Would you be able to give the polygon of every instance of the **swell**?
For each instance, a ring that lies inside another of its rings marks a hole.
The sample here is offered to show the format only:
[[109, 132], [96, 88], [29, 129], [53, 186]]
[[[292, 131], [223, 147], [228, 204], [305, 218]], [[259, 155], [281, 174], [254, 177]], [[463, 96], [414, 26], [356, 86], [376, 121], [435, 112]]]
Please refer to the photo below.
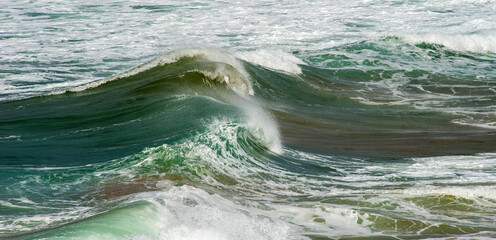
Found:
[[[128, 155], [147, 147], [153, 147], [163, 143], [169, 143], [186, 136], [191, 132], [202, 128], [205, 120], [218, 116], [240, 117], [244, 111], [230, 104], [235, 100], [250, 94], [251, 88], [250, 80], [235, 58], [219, 52], [213, 52], [213, 57], [199, 54], [193, 49], [169, 61], [163, 57], [114, 77], [66, 91], [22, 100], [3, 102], [0, 107], [2, 128], [1, 136], [20, 136], [15, 139], [3, 138], [1, 150], [4, 164], [62, 164], [73, 165], [103, 161]], [[221, 58], [224, 62], [213, 61], [215, 56]], [[230, 60], [235, 66], [228, 64]]]
[[[25, 165], [2, 169], [2, 175], [7, 178], [1, 187], [14, 188], [1, 198], [6, 200], [0, 203], [1, 216], [0, 221], [2, 228], [0, 233], [8, 237], [21, 236], [29, 232], [28, 238], [39, 238], [31, 235], [41, 230], [41, 234], [58, 234], [59, 228], [63, 227], [62, 231], [71, 230], [73, 226], [86, 225], [102, 214], [111, 215], [125, 213], [135, 204], [132, 196], [138, 193], [169, 190], [171, 188], [186, 185], [211, 192], [234, 195], [244, 195], [253, 191], [260, 191], [259, 186], [269, 176], [277, 179], [277, 175], [271, 172], [274, 168], [266, 165], [271, 145], [265, 140], [269, 137], [259, 128], [224, 118], [215, 119], [205, 124], [204, 129], [195, 132], [179, 141], [145, 149], [121, 158], [107, 160], [103, 162], [70, 167], [43, 167], [37, 166], [29, 167]], [[122, 232], [112, 233], [111, 229], [105, 229], [104, 234], [122, 234]], [[29, 199], [21, 203], [16, 199]], [[122, 222], [111, 225], [117, 228]], [[92, 235], [101, 230], [92, 230]], [[151, 202], [145, 201], [147, 206]]]
[[[2, 175], [6, 178], [0, 187], [2, 192], [9, 193], [2, 196], [1, 215], [2, 234], [8, 236], [60, 227], [121, 207], [119, 200], [135, 193], [159, 190], [156, 182], [161, 180], [211, 189], [250, 180], [234, 175], [232, 169], [252, 169], [257, 172], [256, 166], [262, 166], [266, 155], [280, 153], [282, 149], [276, 122], [254, 100], [247, 97], [251, 92], [251, 80], [238, 60], [225, 53], [211, 50], [188, 49], [170, 61], [163, 57], [111, 78], [89, 85], [37, 97], [0, 103], [0, 136], [9, 136], [0, 139], [0, 157], [2, 161]], [[30, 203], [18, 203], [17, 199], [28, 198]], [[165, 56], [177, 56], [172, 52]]]
[[[447, 58], [442, 49], [430, 49], [409, 45], [397, 46], [397, 39], [386, 39], [378, 42], [360, 42], [334, 49], [334, 54], [309, 54], [306, 59], [310, 64], [317, 59], [321, 64], [306, 65], [288, 56], [278, 58], [285, 67], [261, 59], [272, 56], [264, 51], [243, 57], [247, 62], [234, 58], [231, 54], [209, 50], [185, 50], [183, 54], [171, 53], [117, 76], [67, 91], [28, 99], [0, 103], [2, 173], [6, 178], [1, 190], [8, 193], [1, 201], [3, 235], [43, 231], [27, 238], [81, 233], [100, 234], [111, 237], [134, 237], [125, 234], [155, 236], [199, 236], [203, 233], [214, 239], [229, 239], [243, 230], [235, 227], [247, 225], [253, 239], [292, 238], [292, 227], [316, 239], [321, 235], [330, 238], [345, 235], [369, 235], [376, 231], [400, 235], [433, 234], [437, 236], [494, 231], [493, 220], [493, 207], [471, 202], [478, 194], [458, 197], [457, 179], [449, 176], [461, 174], [480, 187], [480, 192], [494, 189], [480, 183], [473, 170], [459, 164], [466, 159], [439, 158], [411, 159], [415, 157], [464, 154], [495, 151], [496, 135], [492, 130], [457, 123], [462, 113], [486, 123], [494, 120], [488, 113], [492, 96], [480, 86], [491, 84], [492, 75], [482, 80], [471, 74], [456, 77], [456, 71], [444, 73], [419, 64], [416, 69], [399, 68], [380, 56], [405, 56], [404, 47], [424, 58], [431, 51], [442, 53], [441, 63]], [[446, 214], [429, 205], [434, 197], [457, 211], [468, 204], [471, 208], [460, 212], [462, 221], [444, 221]], [[477, 114], [487, 115], [485, 119], [466, 111], [472, 108], [470, 93], [481, 99], [488, 98]], [[419, 193], [409, 191], [416, 181], [429, 186], [434, 179], [447, 188], [422, 188]], [[441, 162], [451, 163], [443, 175], [430, 171], [432, 164]], [[127, 220], [130, 215], [147, 223], [133, 228], [120, 220]], [[483, 165], [492, 162], [493, 156], [475, 155], [476, 162]], [[457, 86], [458, 95], [442, 89], [439, 84]], [[109, 222], [109, 231], [93, 228], [92, 224]], [[236, 230], [222, 229], [232, 235], [216, 235], [220, 225]], [[274, 235], [268, 235], [265, 225], [278, 226]], [[482, 216], [464, 220], [470, 210]], [[483, 172], [493, 181], [492, 170], [483, 168]], [[493, 202], [493, 197], [484, 195], [482, 201]], [[367, 59], [359, 57], [364, 50], [370, 53]], [[211, 225], [205, 216], [217, 216]], [[229, 225], [234, 219], [241, 219], [239, 225]], [[419, 169], [427, 175], [417, 177]], [[339, 230], [330, 234], [329, 227]], [[125, 225], [132, 231], [121, 231]], [[425, 209], [433, 211], [425, 217]], [[414, 83], [420, 88], [410, 88]], [[378, 213], [375, 209], [386, 207]]]
[[[496, 140], [494, 128], [494, 74], [483, 66], [492, 63], [491, 57], [464, 53], [455, 54], [444, 49], [409, 44], [398, 38], [389, 37], [381, 39], [354, 43], [330, 49], [329, 54], [313, 53], [300, 53], [311, 65], [306, 65], [294, 56], [275, 51], [260, 51], [234, 54], [208, 49], [187, 49], [170, 52], [142, 65], [118, 75], [65, 91], [28, 99], [1, 103], [3, 131], [2, 148], [7, 164], [16, 162], [48, 164], [70, 159], [66, 164], [78, 164], [88, 161], [97, 162], [129, 155], [147, 147], [156, 147], [163, 143], [171, 143], [203, 127], [204, 123], [216, 116], [248, 117], [261, 123], [268, 123], [265, 132], [278, 128], [270, 115], [275, 117], [282, 133], [282, 141], [293, 147], [334, 154], [383, 157], [411, 157], [468, 154], [494, 151]], [[471, 66], [453, 65], [451, 59], [463, 57], [470, 61], [479, 61], [481, 65], [460, 75], [459, 71]], [[436, 70], [435, 65], [443, 66], [443, 70]], [[424, 63], [427, 56], [431, 63]], [[272, 139], [280, 138], [274, 133]]]

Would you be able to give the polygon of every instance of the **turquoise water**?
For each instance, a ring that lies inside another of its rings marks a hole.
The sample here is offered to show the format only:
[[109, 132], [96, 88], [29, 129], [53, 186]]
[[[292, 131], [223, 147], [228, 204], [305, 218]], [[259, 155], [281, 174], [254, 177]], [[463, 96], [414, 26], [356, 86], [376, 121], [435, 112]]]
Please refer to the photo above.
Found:
[[157, 2], [79, 2], [27, 1], [0, 5], [0, 177], [0, 238], [25, 239], [454, 239], [488, 239], [496, 236], [496, 89], [495, 1], [353, 1], [330, 3], [322, 1], [305, 1], [236, 3], [209, 1], [163, 3]]

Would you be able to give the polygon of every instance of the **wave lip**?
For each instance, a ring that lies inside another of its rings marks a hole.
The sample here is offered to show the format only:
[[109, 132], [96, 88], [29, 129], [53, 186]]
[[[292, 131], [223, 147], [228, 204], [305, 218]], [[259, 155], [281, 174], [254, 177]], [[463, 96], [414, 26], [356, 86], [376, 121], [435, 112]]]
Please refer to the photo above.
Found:
[[244, 52], [236, 53], [236, 57], [249, 62], [271, 69], [290, 73], [298, 75], [302, 73], [301, 67], [297, 66], [306, 64], [301, 60], [293, 55], [282, 51], [276, 50], [268, 50], [262, 49], [257, 51], [249, 52]]

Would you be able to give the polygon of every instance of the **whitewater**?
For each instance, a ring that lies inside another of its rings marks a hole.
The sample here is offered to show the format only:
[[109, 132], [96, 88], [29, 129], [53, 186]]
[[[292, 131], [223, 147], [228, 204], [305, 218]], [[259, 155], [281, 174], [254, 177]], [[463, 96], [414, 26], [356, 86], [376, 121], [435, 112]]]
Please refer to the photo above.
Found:
[[496, 236], [496, 0], [348, 1], [227, 1], [209, 0], [187, 1], [95, 1], [22, 0], [0, 2], [0, 239], [396, 239], [490, 239]]

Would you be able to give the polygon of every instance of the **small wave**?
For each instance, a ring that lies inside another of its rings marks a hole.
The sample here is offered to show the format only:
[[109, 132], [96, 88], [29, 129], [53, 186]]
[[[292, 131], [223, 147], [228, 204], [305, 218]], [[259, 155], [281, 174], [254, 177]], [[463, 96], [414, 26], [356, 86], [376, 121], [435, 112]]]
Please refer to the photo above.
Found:
[[480, 122], [474, 121], [472, 120], [462, 119], [460, 120], [453, 120], [452, 122], [456, 124], [462, 125], [475, 127], [479, 128], [490, 129], [496, 129], [496, 122]]
[[404, 34], [398, 35], [402, 38], [407, 42], [413, 44], [425, 43], [436, 44], [441, 45], [452, 50], [458, 51], [462, 51], [484, 53], [496, 53], [496, 33], [490, 32], [486, 33], [462, 34], [451, 35], [443, 34]]

